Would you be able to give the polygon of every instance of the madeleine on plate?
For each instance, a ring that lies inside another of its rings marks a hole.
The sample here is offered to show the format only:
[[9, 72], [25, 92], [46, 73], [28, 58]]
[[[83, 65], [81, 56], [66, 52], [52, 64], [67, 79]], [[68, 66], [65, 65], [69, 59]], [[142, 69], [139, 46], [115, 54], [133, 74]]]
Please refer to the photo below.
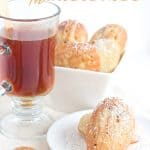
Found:
[[127, 150], [128, 146], [131, 144], [136, 142], [135, 133], [135, 119], [133, 114], [129, 108], [128, 105], [124, 104], [120, 99], [116, 98], [112, 97], [114, 98], [107, 98], [99, 105], [97, 107], [93, 112], [93, 113], [89, 115], [89, 114], [81, 118], [79, 125], [80, 133], [85, 136], [86, 141], [88, 150]]

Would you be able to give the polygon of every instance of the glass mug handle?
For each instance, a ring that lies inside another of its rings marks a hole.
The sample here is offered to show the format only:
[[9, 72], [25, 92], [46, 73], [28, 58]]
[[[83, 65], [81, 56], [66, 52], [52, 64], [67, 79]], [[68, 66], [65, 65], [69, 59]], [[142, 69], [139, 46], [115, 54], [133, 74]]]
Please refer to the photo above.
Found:
[[6, 44], [0, 44], [0, 55], [11, 55], [11, 51], [10, 47]]
[[[11, 91], [12, 89], [12, 88], [11, 84], [7, 81], [3, 80], [0, 84], [0, 96], [2, 96]], [[0, 44], [0, 57], [2, 55], [6, 56], [11, 55], [11, 51], [10, 47], [6, 44]]]

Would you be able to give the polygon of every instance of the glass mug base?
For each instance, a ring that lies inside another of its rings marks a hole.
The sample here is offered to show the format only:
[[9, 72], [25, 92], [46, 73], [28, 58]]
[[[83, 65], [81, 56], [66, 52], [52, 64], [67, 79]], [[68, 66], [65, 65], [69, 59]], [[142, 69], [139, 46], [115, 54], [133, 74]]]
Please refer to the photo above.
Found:
[[19, 98], [15, 98], [17, 97], [13, 98], [13, 113], [3, 118], [0, 123], [0, 130], [1, 134], [9, 138], [21, 139], [26, 138], [32, 139], [41, 138], [44, 136], [46, 136], [48, 129], [53, 122], [53, 120], [49, 117], [50, 116], [42, 111], [42, 107], [41, 100], [37, 99], [33, 100], [22, 100]]

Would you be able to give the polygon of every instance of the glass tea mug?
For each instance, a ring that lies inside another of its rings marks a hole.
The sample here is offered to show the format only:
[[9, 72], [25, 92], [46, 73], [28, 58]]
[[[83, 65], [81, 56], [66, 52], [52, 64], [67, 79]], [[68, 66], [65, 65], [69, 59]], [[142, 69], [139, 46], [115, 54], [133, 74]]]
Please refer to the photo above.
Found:
[[48, 1], [41, 4], [33, 4], [29, 5], [24, 1], [16, 0], [12, 0], [8, 2], [8, 8], [9, 16], [0, 15], [0, 95], [7, 95], [11, 96], [13, 106], [11, 114], [3, 118], [0, 123], [0, 130], [2, 134], [13, 137], [20, 138], [37, 137], [45, 135], [51, 123], [51, 121], [47, 115], [42, 112], [42, 96], [46, 95], [52, 90], [54, 82], [54, 57], [55, 41], [55, 37], [57, 30], [60, 12], [60, 8], [56, 5]]

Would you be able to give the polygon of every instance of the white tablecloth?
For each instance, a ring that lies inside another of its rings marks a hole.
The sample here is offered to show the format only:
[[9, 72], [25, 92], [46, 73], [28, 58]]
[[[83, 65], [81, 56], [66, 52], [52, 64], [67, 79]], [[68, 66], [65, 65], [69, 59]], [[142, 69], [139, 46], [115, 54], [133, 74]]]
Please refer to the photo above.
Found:
[[[117, 96], [123, 98], [125, 102], [126, 102], [130, 105], [133, 106], [135, 112], [137, 113], [141, 113], [146, 116], [150, 118], [150, 105], [149, 96], [150, 82], [149, 78], [150, 76], [149, 65], [150, 67], [149, 55], [139, 55], [134, 58], [135, 59], [130, 60], [126, 63], [123, 64], [123, 69], [118, 72], [114, 78], [111, 86], [107, 94], [109, 96]], [[47, 150], [49, 149], [47, 146], [46, 139], [42, 141], [43, 140], [37, 141], [24, 142], [20, 141], [21, 142], [12, 140], [8, 142], [8, 139], [5, 139], [1, 137], [0, 142], [0, 146], [4, 145], [5, 147], [5, 144], [10, 147], [14, 144], [19, 143], [19, 145], [24, 145], [24, 144], [38, 148], [38, 150], [40, 150], [39, 148], [40, 146], [43, 150]], [[11, 111], [11, 100], [9, 97], [5, 96], [0, 98], [0, 118]], [[47, 111], [56, 119], [60, 118], [59, 117], [65, 115], [56, 112], [51, 109], [48, 104], [49, 100], [48, 99], [44, 99], [45, 106]]]

